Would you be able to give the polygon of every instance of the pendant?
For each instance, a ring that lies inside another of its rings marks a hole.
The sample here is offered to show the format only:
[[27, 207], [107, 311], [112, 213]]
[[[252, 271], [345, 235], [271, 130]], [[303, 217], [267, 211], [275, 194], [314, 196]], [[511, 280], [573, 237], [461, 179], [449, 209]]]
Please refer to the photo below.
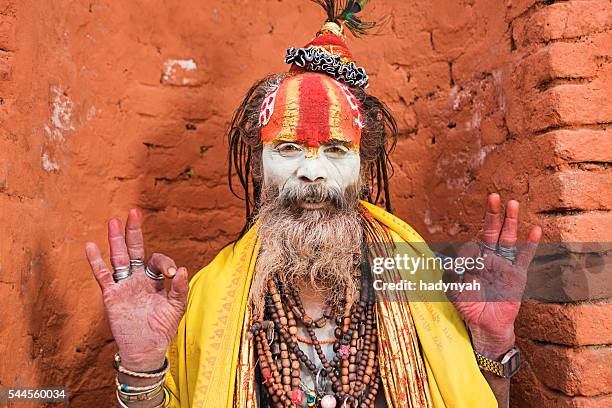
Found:
[[308, 407], [314, 407], [316, 404], [317, 399], [317, 395], [314, 391], [310, 390], [309, 389], [306, 393], [306, 402]]
[[304, 394], [302, 390], [298, 389], [292, 389], [291, 399], [294, 405], [298, 406], [298, 407], [302, 405], [304, 398]]
[[346, 345], [341, 345], [338, 352], [340, 357], [343, 359], [341, 360], [346, 360], [349, 358], [350, 354], [350, 350], [348, 346]]
[[332, 395], [329, 394], [324, 396], [321, 400], [321, 407], [324, 408], [335, 408], [337, 403], [336, 398]]
[[272, 376], [271, 370], [267, 367], [263, 367], [265, 368], [261, 368], [261, 372], [264, 379], [263, 383], [266, 384], [268, 384], [269, 383]]

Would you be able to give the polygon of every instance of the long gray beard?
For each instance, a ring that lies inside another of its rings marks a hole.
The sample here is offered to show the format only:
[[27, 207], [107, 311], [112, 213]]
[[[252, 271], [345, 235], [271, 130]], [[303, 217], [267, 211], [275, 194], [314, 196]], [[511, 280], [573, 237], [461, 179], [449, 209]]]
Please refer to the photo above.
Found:
[[[270, 278], [276, 278], [286, 285], [294, 286], [299, 283], [310, 283], [312, 290], [318, 293], [332, 308], [350, 307], [355, 297], [358, 286], [359, 266], [363, 229], [361, 217], [358, 207], [357, 193], [358, 187], [350, 188], [343, 194], [318, 185], [306, 186], [296, 184], [293, 188], [285, 188], [284, 193], [279, 196], [277, 188], [268, 188], [263, 192], [261, 204], [257, 217], [260, 224], [258, 234], [261, 245], [255, 268], [251, 291], [251, 300], [254, 306], [255, 316], [261, 316], [263, 312], [267, 283]], [[297, 207], [297, 200], [305, 197], [323, 198], [334, 204], [325, 210], [307, 211]], [[344, 303], [345, 299], [350, 300], [348, 305]]]

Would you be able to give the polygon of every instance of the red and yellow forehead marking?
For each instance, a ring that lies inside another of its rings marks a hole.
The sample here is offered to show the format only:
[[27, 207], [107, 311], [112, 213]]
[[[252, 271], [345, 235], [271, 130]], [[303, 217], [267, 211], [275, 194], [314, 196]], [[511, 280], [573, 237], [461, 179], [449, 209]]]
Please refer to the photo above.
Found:
[[303, 144], [308, 147], [317, 147], [332, 140], [350, 143], [354, 148], [358, 148], [363, 124], [358, 102], [348, 87], [340, 83], [327, 75], [315, 73], [305, 73], [287, 78], [271, 91], [264, 101], [260, 114], [261, 137], [263, 142], [282, 141], [290, 141]]

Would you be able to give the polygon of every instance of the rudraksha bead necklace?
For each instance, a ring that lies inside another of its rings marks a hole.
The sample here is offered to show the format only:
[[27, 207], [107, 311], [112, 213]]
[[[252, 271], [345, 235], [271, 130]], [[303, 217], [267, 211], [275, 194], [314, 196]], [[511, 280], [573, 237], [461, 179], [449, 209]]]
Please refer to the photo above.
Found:
[[[375, 303], [370, 280], [362, 280], [359, 302], [354, 302], [351, 308], [347, 310], [335, 311], [328, 307], [321, 318], [315, 320], [306, 314], [297, 289], [287, 287], [273, 280], [267, 281], [268, 289], [264, 316], [254, 322], [250, 330], [254, 336], [260, 371], [269, 398], [274, 407], [302, 407], [305, 400], [307, 407], [333, 408], [337, 407], [350, 407], [369, 408], [374, 407], [374, 402], [380, 386], [380, 377], [377, 355], [377, 333], [375, 311]], [[326, 357], [315, 332], [315, 327], [323, 328], [334, 316], [336, 321], [335, 338], [333, 345], [334, 355], [330, 362]], [[304, 325], [321, 364], [321, 369], [300, 349], [297, 326], [298, 321]], [[312, 374], [316, 389], [306, 388], [300, 378], [302, 365]], [[320, 385], [320, 377], [327, 377], [331, 383], [331, 391]], [[347, 298], [345, 304], [352, 303]]]

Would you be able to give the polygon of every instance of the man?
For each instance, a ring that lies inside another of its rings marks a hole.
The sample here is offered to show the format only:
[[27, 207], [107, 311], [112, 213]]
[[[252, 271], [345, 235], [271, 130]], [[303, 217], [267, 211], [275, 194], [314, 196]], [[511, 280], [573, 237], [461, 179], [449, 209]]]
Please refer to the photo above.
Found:
[[[482, 285], [475, 295], [453, 289], [445, 291], [450, 301], [431, 301], [423, 291], [388, 293], [375, 290], [373, 258], [435, 259], [416, 232], [391, 214], [388, 174], [389, 154], [397, 134], [395, 121], [384, 105], [363, 90], [368, 85], [366, 72], [354, 63], [343, 38], [343, 25], [359, 33], [372, 25], [356, 18], [363, 2], [348, 1], [343, 8], [323, 1], [329, 18], [314, 40], [303, 48], [289, 48], [286, 60], [292, 67], [289, 73], [270, 76], [254, 85], [235, 114], [230, 131], [230, 182], [234, 170], [246, 194], [246, 225], [240, 239], [224, 248], [209, 265], [195, 275], [188, 286], [187, 271], [165, 255], [154, 254], [146, 264], [139, 211], [130, 210], [124, 234], [119, 219], [110, 220], [108, 228], [113, 274], [109, 271], [95, 243], [86, 244], [87, 257], [102, 291], [109, 322], [119, 350], [116, 358], [118, 402], [125, 407], [242, 407], [261, 406], [380, 407], [487, 407], [508, 405], [509, 377], [518, 369], [518, 353], [514, 346], [514, 325], [526, 279], [526, 271], [542, 233], [538, 226], [531, 229], [526, 247], [516, 255], [519, 203], [508, 201], [503, 222], [499, 195], [489, 195], [481, 242], [463, 245], [458, 256], [482, 259], [482, 268], [470, 267], [462, 276], [451, 268], [444, 271], [444, 282]], [[442, 279], [442, 268], [427, 269], [422, 265], [412, 274], [396, 265], [387, 266], [381, 281], [386, 284], [410, 279], [431, 284]], [[374, 206], [382, 194], [387, 211]], [[168, 292], [164, 288], [164, 279], [171, 280]]]

